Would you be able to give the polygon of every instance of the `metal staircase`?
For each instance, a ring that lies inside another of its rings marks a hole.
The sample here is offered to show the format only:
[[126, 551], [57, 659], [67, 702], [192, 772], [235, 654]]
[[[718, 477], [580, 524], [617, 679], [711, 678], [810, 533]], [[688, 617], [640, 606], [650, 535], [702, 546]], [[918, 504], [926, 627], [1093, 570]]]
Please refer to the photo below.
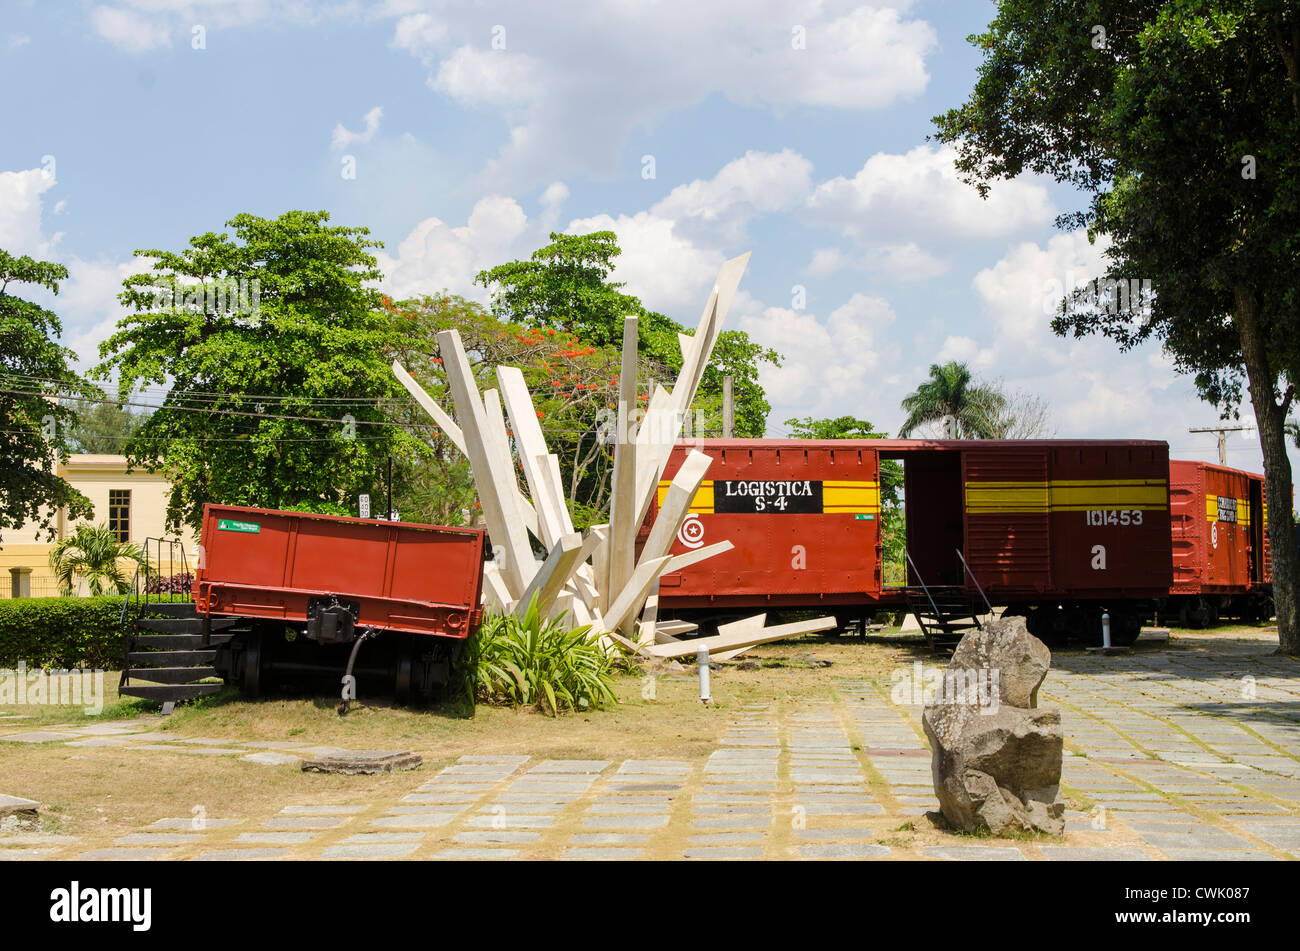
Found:
[[[183, 545], [177, 540], [147, 538], [120, 622], [127, 642], [119, 694], [161, 701], [164, 713], [170, 713], [176, 703], [215, 693], [223, 687], [212, 664], [217, 646], [229, 640], [234, 634], [223, 632], [239, 623], [236, 619], [199, 617], [188, 589], [192, 579]], [[163, 591], [179, 584], [183, 591]]]
[[[927, 586], [909, 553], [905, 552], [909, 567], [918, 584], [905, 587], [905, 593], [909, 610], [917, 620], [928, 645], [935, 652], [952, 651], [967, 631], [981, 627], [978, 608], [962, 585]], [[991, 617], [992, 608], [960, 551], [957, 551], [965, 571], [971, 578]]]

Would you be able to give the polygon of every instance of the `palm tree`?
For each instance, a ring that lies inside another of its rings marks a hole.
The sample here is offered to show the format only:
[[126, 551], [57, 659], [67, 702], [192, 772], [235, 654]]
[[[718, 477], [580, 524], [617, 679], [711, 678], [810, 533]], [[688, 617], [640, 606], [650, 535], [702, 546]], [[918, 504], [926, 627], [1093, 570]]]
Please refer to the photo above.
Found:
[[900, 438], [907, 438], [917, 427], [949, 417], [954, 421], [957, 438], [994, 438], [997, 434], [997, 420], [1006, 403], [1005, 397], [995, 389], [976, 384], [966, 364], [953, 361], [943, 365], [931, 365], [930, 378], [918, 386], [916, 391], [902, 400], [901, 407], [908, 415], [899, 432]]
[[141, 550], [134, 544], [118, 541], [114, 533], [107, 525], [93, 526], [88, 523], [80, 523], [74, 527], [72, 535], [59, 541], [51, 551], [49, 561], [61, 596], [71, 596], [79, 578], [84, 580], [91, 595], [102, 595], [109, 586], [119, 594], [127, 593], [131, 581], [119, 561], [128, 559], [140, 562]]

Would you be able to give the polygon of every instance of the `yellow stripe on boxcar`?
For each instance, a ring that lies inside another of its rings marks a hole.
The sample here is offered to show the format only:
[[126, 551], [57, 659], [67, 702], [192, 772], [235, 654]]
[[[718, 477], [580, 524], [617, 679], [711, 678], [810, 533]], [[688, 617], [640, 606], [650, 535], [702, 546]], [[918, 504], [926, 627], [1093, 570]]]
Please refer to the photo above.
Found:
[[1167, 482], [1160, 480], [1054, 480], [1046, 482], [969, 482], [965, 484], [966, 510], [972, 514], [1043, 514], [1049, 512], [1063, 512], [1097, 510], [1162, 510], [1168, 506]]

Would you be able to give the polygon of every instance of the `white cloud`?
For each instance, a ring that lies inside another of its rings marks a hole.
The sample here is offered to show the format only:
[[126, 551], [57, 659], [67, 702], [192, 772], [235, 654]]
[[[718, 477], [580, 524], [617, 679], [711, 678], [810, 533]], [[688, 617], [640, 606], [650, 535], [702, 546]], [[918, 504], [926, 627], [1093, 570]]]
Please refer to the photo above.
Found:
[[559, 230], [560, 212], [571, 194], [565, 182], [554, 181], [541, 192], [539, 216], [530, 221], [516, 200], [496, 194], [480, 201], [464, 227], [452, 227], [436, 217], [425, 220], [399, 246], [395, 256], [381, 255], [381, 265], [388, 276], [388, 290], [398, 295], [444, 288], [483, 301], [487, 292], [472, 285], [473, 275], [482, 269], [531, 252], [554, 230], [577, 234], [608, 230], [616, 233], [621, 251], [612, 276], [647, 305], [693, 327], [716, 272], [728, 255], [722, 248], [743, 238], [745, 226], [756, 217], [800, 205], [810, 189], [811, 164], [799, 154], [789, 150], [778, 153], [750, 152], [723, 166], [715, 176], [676, 187], [648, 210], [619, 215], [601, 214], [573, 219]]
[[930, 81], [925, 59], [938, 47], [936, 31], [911, 12], [912, 0], [747, 0], [721, 0], [707, 5], [663, 4], [649, 10], [642, 3], [572, 0], [560, 16], [553, 7], [524, 0], [502, 0], [487, 10], [472, 0], [395, 0], [314, 5], [295, 0], [196, 0], [172, 7], [155, 0], [116, 0], [93, 9], [90, 22], [96, 34], [126, 52], [137, 53], [164, 47], [199, 23], [209, 31], [265, 24], [392, 20], [391, 47], [415, 57], [428, 70], [427, 85], [463, 106], [497, 111], [509, 129], [498, 154], [486, 170], [489, 187], [516, 189], [574, 173], [612, 174], [627, 136], [673, 112], [718, 96], [745, 106], [779, 112], [800, 106], [858, 111], [885, 107], [920, 96]]
[[648, 308], [665, 313], [687, 326], [695, 326], [699, 315], [691, 311], [704, 303], [704, 295], [726, 257], [720, 250], [699, 247], [674, 231], [674, 221], [648, 212], [639, 212], [633, 215], [612, 216], [604, 214], [571, 221], [564, 231], [573, 235], [608, 229], [616, 233], [622, 254], [617, 259], [612, 279], [626, 283], [625, 291], [638, 297]]
[[1025, 178], [995, 184], [988, 199], [981, 199], [974, 188], [959, 180], [954, 163], [955, 149], [947, 145], [936, 148], [922, 145], [902, 154], [876, 153], [852, 178], [836, 177], [818, 185], [808, 203], [808, 217], [816, 223], [837, 227], [846, 235], [872, 246], [885, 234], [893, 240], [919, 241], [926, 245], [957, 245], [965, 241], [1007, 237], [1049, 225], [1056, 213], [1043, 182]]
[[1052, 313], [1065, 285], [1079, 285], [1105, 271], [1104, 246], [1090, 244], [1085, 233], [1077, 231], [1052, 237], [1045, 245], [1022, 243], [1009, 248], [1001, 261], [977, 274], [971, 284], [982, 308], [984, 334], [976, 334], [970, 343], [949, 347], [956, 360], [959, 353], [993, 354], [986, 376], [1003, 378], [1009, 389], [1022, 388], [1049, 400], [1060, 437], [1156, 438], [1169, 440], [1172, 445], [1186, 445], [1188, 418], [1212, 415], [1212, 408], [1199, 402], [1191, 379], [1176, 374], [1170, 361], [1154, 343], [1123, 354], [1114, 343], [1103, 337], [1060, 338], [1050, 328]]
[[427, 66], [431, 64], [433, 55], [442, 45], [447, 35], [446, 24], [436, 20], [429, 13], [418, 13], [401, 16], [395, 25], [392, 46], [415, 56]]
[[[146, 268], [145, 262], [133, 259], [118, 263], [103, 259], [87, 261], [74, 254], [61, 253], [58, 247], [62, 233], [46, 234], [43, 225], [43, 195], [58, 183], [42, 169], [0, 172], [0, 248], [16, 256], [28, 255], [39, 260], [54, 260], [68, 267], [69, 277], [60, 282], [58, 297], [41, 288], [25, 285], [18, 292], [55, 312], [63, 325], [62, 343], [78, 353], [83, 369], [97, 361], [98, 344], [112, 333], [117, 322], [125, 313], [117, 299], [123, 278]], [[51, 211], [56, 215], [64, 202], [59, 201]]]
[[375, 106], [363, 116], [363, 131], [355, 133], [345, 128], [341, 122], [335, 125], [331, 138], [331, 148], [335, 150], [341, 150], [358, 143], [367, 143], [374, 137], [378, 130], [383, 114], [383, 107]]
[[486, 50], [465, 45], [458, 48], [442, 62], [428, 84], [433, 88], [466, 106], [507, 106], [531, 101], [544, 94], [542, 65], [540, 61], [524, 54], [495, 50]]
[[813, 277], [825, 277], [838, 271], [854, 267], [854, 260], [839, 248], [833, 247], [814, 249], [812, 258], [804, 270]]
[[116, 295], [122, 291], [122, 282], [127, 276], [148, 271], [151, 261], [133, 258], [119, 263], [100, 258], [86, 261], [72, 254], [65, 262], [69, 270], [69, 279], [61, 287], [53, 307], [60, 316], [64, 327], [63, 343], [78, 353], [83, 369], [98, 362], [98, 345], [114, 332], [118, 321], [130, 312], [119, 303]]
[[42, 195], [57, 184], [56, 179], [43, 168], [0, 172], [0, 247], [14, 255], [28, 255], [40, 259], [49, 259], [62, 236], [58, 233], [47, 237], [42, 230]]
[[558, 181], [550, 184], [544, 191], [540, 199], [543, 210], [541, 218], [541, 227], [548, 233], [554, 230], [563, 206], [570, 196], [570, 191], [565, 183]]
[[898, 283], [912, 283], [935, 278], [947, 272], [950, 263], [922, 249], [914, 241], [899, 245], [877, 245], [856, 257], [834, 247], [816, 249], [805, 270], [810, 276], [824, 277], [841, 270], [852, 269], [871, 272]]
[[486, 290], [473, 284], [474, 277], [479, 271], [502, 263], [524, 252], [519, 239], [526, 231], [527, 217], [519, 204], [512, 198], [495, 195], [478, 200], [464, 226], [452, 227], [436, 217], [424, 220], [399, 244], [395, 258], [382, 251], [376, 256], [385, 275], [384, 291], [399, 298], [445, 290], [484, 302], [487, 298]]
[[[488, 181], [515, 187], [577, 171], [611, 174], [627, 135], [671, 112], [718, 94], [740, 104], [779, 111], [799, 105], [859, 110], [883, 107], [921, 94], [930, 80], [924, 61], [938, 43], [934, 30], [922, 20], [905, 18], [911, 0], [832, 0], [791, 4], [770, 0], [732, 0], [706, 5], [662, 5], [649, 12], [641, 4], [578, 0], [559, 18], [551, 7], [519, 1], [495, 4], [489, 21], [459, 5], [441, 10], [438, 21], [403, 16], [395, 26], [393, 43], [430, 66], [429, 86], [466, 106], [497, 108], [510, 127], [506, 142], [488, 169]], [[443, 47], [455, 47], [439, 60], [436, 55]], [[493, 39], [505, 42], [503, 49], [493, 48]]]
[[118, 49], [130, 53], [140, 53], [171, 45], [171, 31], [168, 23], [145, 12], [118, 7], [97, 6], [91, 11], [91, 24], [96, 33]]
[[6, 43], [7, 49], [12, 52], [30, 43], [31, 37], [25, 34], [10, 34], [7, 38]]
[[744, 227], [755, 216], [796, 208], [811, 191], [812, 164], [800, 154], [788, 148], [778, 153], [747, 151], [742, 157], [727, 163], [711, 180], [700, 179], [678, 186], [650, 209], [651, 215], [674, 220], [678, 233], [696, 238], [734, 243], [744, 239]]
[[883, 372], [898, 360], [897, 350], [883, 332], [897, 319], [889, 303], [883, 298], [856, 293], [823, 321], [810, 312], [778, 307], [766, 307], [741, 291], [733, 310], [739, 314], [734, 326], [750, 335], [752, 339], [783, 354], [782, 367], [762, 366], [759, 378], [773, 407], [769, 422], [769, 432], [778, 431], [785, 420], [798, 416], [831, 417], [849, 414], [880, 424], [892, 394]]
[[953, 361], [965, 363], [974, 371], [989, 370], [995, 363], [995, 351], [989, 347], [983, 347], [971, 337], [950, 334], [944, 341], [939, 351], [936, 362], [942, 364]]

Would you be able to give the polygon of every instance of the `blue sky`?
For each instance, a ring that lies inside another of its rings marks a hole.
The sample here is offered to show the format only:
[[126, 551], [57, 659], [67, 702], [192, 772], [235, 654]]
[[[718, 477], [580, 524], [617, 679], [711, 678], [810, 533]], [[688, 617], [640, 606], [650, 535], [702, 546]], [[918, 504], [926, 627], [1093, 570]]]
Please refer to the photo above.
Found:
[[[893, 431], [902, 420], [898, 401], [922, 379], [930, 362], [963, 358], [983, 377], [1046, 399], [1057, 436], [1166, 438], [1178, 457], [1217, 459], [1214, 436], [1186, 433], [1218, 418], [1155, 347], [1123, 355], [1106, 341], [1064, 341], [1051, 336], [1044, 302], [1052, 287], [1097, 273], [1102, 257], [1081, 235], [1057, 232], [1052, 219], [1081, 200], [1053, 183], [1028, 177], [997, 186], [987, 203], [954, 178], [950, 152], [927, 140], [932, 116], [964, 100], [979, 60], [964, 38], [987, 24], [994, 6], [978, 0], [664, 3], [347, 2], [330, 4], [245, 0], [41, 4], [6, 0], [0, 20], [0, 84], [11, 90], [0, 148], [0, 248], [65, 262], [72, 273], [57, 301], [68, 343], [88, 361], [121, 314], [114, 296], [137, 248], [175, 248], [242, 211], [271, 216], [292, 208], [327, 209], [338, 224], [365, 225], [382, 241], [386, 291], [401, 295], [444, 289], [481, 298], [471, 279], [478, 269], [531, 253], [551, 231], [616, 230], [624, 250], [618, 276], [649, 305], [693, 326], [720, 261], [749, 249], [754, 253], [728, 322], [787, 355], [786, 366], [765, 372], [772, 436], [793, 416], [854, 414]], [[1230, 436], [1230, 464], [1261, 468], [1254, 433]]]

